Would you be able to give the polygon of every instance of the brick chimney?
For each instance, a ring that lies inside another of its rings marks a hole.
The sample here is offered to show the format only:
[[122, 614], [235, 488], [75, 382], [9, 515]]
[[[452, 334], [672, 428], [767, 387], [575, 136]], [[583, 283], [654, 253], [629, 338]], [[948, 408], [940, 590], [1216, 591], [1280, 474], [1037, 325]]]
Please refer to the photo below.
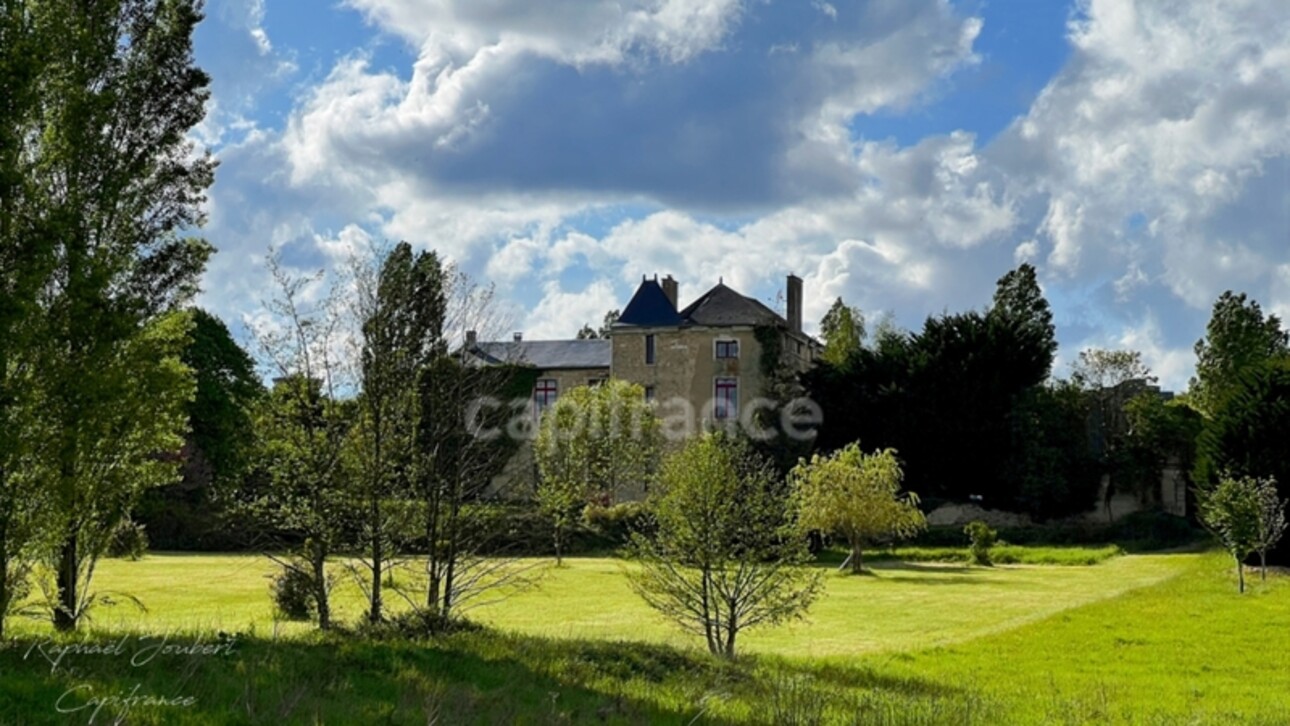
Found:
[[661, 286], [663, 291], [672, 304], [673, 309], [676, 309], [678, 305], [678, 283], [669, 273], [661, 282]]
[[790, 273], [787, 278], [787, 319], [789, 330], [795, 333], [802, 333], [802, 279]]
[[477, 331], [473, 330], [468, 330], [466, 333], [466, 346], [469, 348], [474, 348], [477, 344]]
[[520, 342], [523, 340], [522, 336], [522, 332], [515, 332], [513, 335], [513, 342]]

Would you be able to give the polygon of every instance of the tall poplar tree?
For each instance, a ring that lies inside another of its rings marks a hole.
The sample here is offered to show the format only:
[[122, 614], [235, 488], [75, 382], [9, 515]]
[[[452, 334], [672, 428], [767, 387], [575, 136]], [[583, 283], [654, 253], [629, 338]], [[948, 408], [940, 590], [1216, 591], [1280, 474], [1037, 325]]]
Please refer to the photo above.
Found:
[[360, 329], [359, 375], [361, 384], [358, 459], [361, 472], [360, 491], [362, 509], [360, 533], [365, 552], [363, 564], [370, 576], [364, 586], [369, 601], [368, 620], [377, 623], [383, 619], [383, 575], [399, 547], [397, 513], [386, 506], [390, 499], [406, 499], [410, 493], [416, 416], [418, 374], [436, 357], [448, 351], [443, 334], [446, 302], [443, 269], [436, 252], [423, 252], [414, 256], [411, 246], [403, 241], [387, 253], [378, 252], [352, 260], [357, 293], [354, 298]]
[[187, 134], [202, 120], [210, 78], [193, 63], [192, 34], [201, 17], [199, 0], [14, 0], [6, 10], [22, 16], [41, 46], [30, 109], [19, 128], [26, 169], [21, 207], [28, 210], [38, 233], [51, 243], [55, 265], [41, 284], [32, 384], [40, 389], [42, 414], [52, 435], [43, 483], [51, 493], [61, 519], [50, 605], [57, 628], [73, 629], [89, 603], [88, 582], [108, 534], [129, 511], [142, 489], [174, 479], [176, 459], [159, 455], [177, 449], [192, 381], [177, 358], [187, 329], [186, 317], [168, 314], [191, 297], [211, 248], [204, 241], [184, 235], [203, 222], [204, 191], [213, 180], [214, 161], [195, 152]]

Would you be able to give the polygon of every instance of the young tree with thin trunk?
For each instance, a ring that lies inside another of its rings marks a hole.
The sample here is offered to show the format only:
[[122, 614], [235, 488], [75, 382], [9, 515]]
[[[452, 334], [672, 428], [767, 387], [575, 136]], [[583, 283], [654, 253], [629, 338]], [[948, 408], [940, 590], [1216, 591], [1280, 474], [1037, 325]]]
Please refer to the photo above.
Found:
[[1286, 513], [1287, 501], [1280, 498], [1277, 483], [1273, 478], [1261, 478], [1256, 480], [1259, 506], [1258, 533], [1256, 547], [1260, 560], [1260, 579], [1265, 581], [1267, 572], [1267, 556], [1269, 551], [1275, 548], [1280, 541], [1287, 527]]
[[1200, 520], [1234, 559], [1238, 575], [1238, 592], [1245, 592], [1244, 561], [1253, 553], [1258, 551], [1262, 537], [1263, 502], [1260, 491], [1260, 481], [1250, 477], [1225, 478], [1212, 490], [1198, 492], [1198, 500]]
[[359, 494], [362, 510], [359, 532], [365, 555], [360, 560], [367, 573], [359, 582], [369, 598], [368, 620], [374, 623], [384, 620], [383, 576], [396, 565], [402, 547], [402, 518], [407, 509], [397, 505], [410, 495], [418, 375], [433, 359], [446, 353], [443, 329], [446, 300], [442, 267], [435, 252], [415, 254], [405, 241], [387, 251], [372, 249], [349, 262], [355, 290], [351, 300], [353, 321], [357, 324], [360, 425], [356, 427]]
[[808, 461], [801, 462], [789, 475], [794, 504], [799, 514], [799, 525], [807, 531], [813, 530], [841, 537], [848, 543], [850, 553], [839, 570], [849, 566], [853, 574], [863, 573], [863, 550], [877, 543], [912, 536], [926, 527], [926, 519], [918, 508], [916, 494], [901, 491], [902, 472], [893, 449], [865, 454], [855, 442], [830, 455], [815, 455]]
[[709, 433], [693, 439], [663, 462], [658, 490], [650, 500], [658, 526], [654, 536], [635, 535], [632, 546], [639, 568], [629, 573], [633, 589], [650, 605], [689, 632], [703, 636], [711, 654], [734, 659], [738, 634], [749, 629], [772, 625], [801, 617], [820, 593], [822, 578], [805, 567], [810, 557], [796, 522], [769, 463], [751, 451], [747, 444], [719, 433]]
[[301, 276], [285, 268], [275, 250], [270, 252], [268, 266], [277, 288], [277, 297], [265, 304], [270, 317], [252, 328], [263, 356], [275, 376], [275, 386], [263, 401], [257, 416], [260, 467], [269, 474], [270, 486], [248, 505], [249, 513], [264, 522], [270, 530], [291, 533], [295, 542], [286, 556], [277, 553], [283, 542], [269, 542], [268, 556], [282, 567], [308, 577], [320, 629], [331, 628], [330, 592], [334, 581], [327, 560], [344, 544], [345, 527], [352, 514], [352, 487], [344, 467], [345, 443], [353, 425], [353, 405], [340, 400], [337, 392], [345, 386], [340, 335], [341, 321], [334, 289], [318, 304], [309, 304], [307, 290], [324, 282], [322, 273]]
[[[432, 629], [442, 627], [459, 618], [467, 609], [528, 586], [530, 566], [510, 557], [499, 544], [497, 528], [489, 514], [496, 499], [508, 493], [494, 490], [494, 482], [529, 431], [532, 418], [524, 415], [536, 375], [530, 370], [502, 361], [502, 365], [478, 365], [459, 351], [437, 355], [419, 371], [416, 388], [417, 397], [411, 487], [418, 504], [427, 556], [419, 580], [396, 590]], [[477, 286], [462, 272], [446, 267], [443, 272], [445, 301], [443, 330], [462, 336], [471, 329], [486, 338], [508, 328], [497, 316], [492, 288]]]

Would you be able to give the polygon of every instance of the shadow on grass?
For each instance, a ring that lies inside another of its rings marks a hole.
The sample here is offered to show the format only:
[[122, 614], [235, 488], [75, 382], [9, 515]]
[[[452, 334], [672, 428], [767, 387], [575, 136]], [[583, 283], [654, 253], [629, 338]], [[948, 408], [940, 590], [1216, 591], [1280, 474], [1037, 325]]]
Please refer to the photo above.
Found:
[[102, 635], [57, 641], [12, 641], [0, 646], [0, 724], [88, 722], [101, 702], [95, 723], [168, 724], [428, 724], [560, 723], [691, 724], [860, 722], [891, 724], [938, 722], [987, 722], [982, 704], [971, 694], [917, 679], [889, 677], [869, 668], [838, 665], [815, 666], [773, 657], [746, 657], [734, 663], [720, 662], [701, 652], [634, 643], [546, 639], [479, 630], [430, 639], [375, 641], [346, 634], [279, 641], [250, 637]]

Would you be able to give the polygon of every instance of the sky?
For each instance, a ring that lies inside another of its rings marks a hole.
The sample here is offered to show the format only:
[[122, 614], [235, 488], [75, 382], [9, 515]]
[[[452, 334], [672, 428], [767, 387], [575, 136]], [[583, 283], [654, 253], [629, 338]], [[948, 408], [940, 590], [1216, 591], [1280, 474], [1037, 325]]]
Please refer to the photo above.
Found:
[[722, 281], [781, 310], [785, 275], [804, 278], [804, 319], [817, 322], [836, 298], [915, 331], [929, 315], [985, 308], [998, 278], [1023, 261], [1035, 265], [1058, 327], [1060, 377], [1081, 348], [1138, 349], [1166, 389], [1184, 390], [1212, 303], [1226, 289], [1247, 292], [1267, 310], [1290, 318], [1290, 15], [1280, 0], [957, 0], [209, 0], [195, 40], [197, 62], [213, 76], [208, 115], [192, 138], [220, 160], [202, 234], [217, 248], [198, 300], [243, 336], [272, 291], [263, 259], [272, 245], [293, 268], [339, 270], [354, 251], [401, 240], [442, 254], [480, 282], [493, 283], [510, 326], [530, 339], [566, 338], [627, 302], [643, 274], [677, 277], [682, 305]]

